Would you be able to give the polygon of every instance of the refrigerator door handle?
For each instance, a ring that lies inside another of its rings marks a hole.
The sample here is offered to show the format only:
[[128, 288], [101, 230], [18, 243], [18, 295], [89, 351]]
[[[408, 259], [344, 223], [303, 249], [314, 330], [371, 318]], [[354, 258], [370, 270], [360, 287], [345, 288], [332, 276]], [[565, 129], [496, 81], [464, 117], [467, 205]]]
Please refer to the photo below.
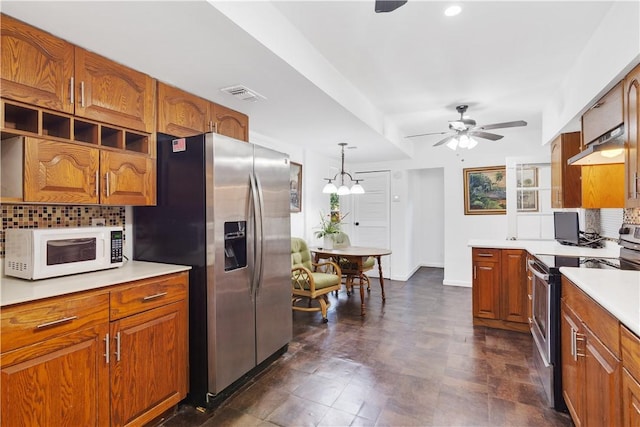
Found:
[[257, 182], [254, 175], [251, 175], [249, 180], [250, 182], [253, 211], [253, 216], [252, 220], [254, 227], [254, 237], [253, 242], [254, 252], [254, 266], [252, 274], [250, 291], [252, 299], [256, 296], [262, 268], [261, 261], [262, 261], [261, 246], [262, 229], [260, 204], [260, 200]]
[[256, 218], [259, 225], [256, 229], [256, 233], [257, 239], [256, 246], [258, 250], [256, 252], [256, 258], [258, 262], [256, 265], [257, 275], [257, 280], [255, 284], [255, 297], [259, 294], [261, 281], [263, 277], [264, 255], [264, 226], [263, 222], [264, 206], [264, 201], [262, 189], [262, 186], [258, 177], [254, 175], [257, 193], [257, 197], [259, 205], [259, 214]]

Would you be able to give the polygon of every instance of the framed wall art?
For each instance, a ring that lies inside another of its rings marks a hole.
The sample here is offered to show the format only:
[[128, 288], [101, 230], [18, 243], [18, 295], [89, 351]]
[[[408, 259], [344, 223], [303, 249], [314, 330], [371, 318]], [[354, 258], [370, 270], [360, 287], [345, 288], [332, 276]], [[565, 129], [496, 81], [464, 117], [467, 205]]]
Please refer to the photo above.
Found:
[[463, 169], [464, 179], [464, 211], [465, 215], [469, 215], [506, 214], [506, 170], [505, 166], [494, 166], [490, 167], [472, 168]]
[[294, 162], [290, 162], [290, 212], [301, 212], [302, 202], [302, 165]]

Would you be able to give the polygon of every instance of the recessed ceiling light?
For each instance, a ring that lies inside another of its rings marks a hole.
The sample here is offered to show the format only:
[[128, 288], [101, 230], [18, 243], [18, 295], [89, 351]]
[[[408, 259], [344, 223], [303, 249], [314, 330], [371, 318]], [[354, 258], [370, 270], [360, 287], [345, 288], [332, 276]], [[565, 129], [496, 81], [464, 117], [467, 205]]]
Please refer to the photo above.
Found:
[[460, 6], [454, 5], [449, 7], [444, 11], [445, 16], [449, 16], [449, 17], [458, 15], [461, 11], [462, 10]]

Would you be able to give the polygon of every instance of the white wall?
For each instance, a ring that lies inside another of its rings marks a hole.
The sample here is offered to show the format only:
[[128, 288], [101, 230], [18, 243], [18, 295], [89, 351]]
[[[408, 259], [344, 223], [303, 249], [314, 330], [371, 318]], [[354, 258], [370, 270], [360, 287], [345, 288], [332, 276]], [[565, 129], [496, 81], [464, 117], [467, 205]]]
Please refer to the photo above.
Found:
[[416, 210], [416, 215], [414, 223], [415, 235], [413, 250], [414, 254], [418, 257], [416, 261], [419, 266], [438, 267], [444, 267], [444, 217], [445, 213], [444, 178], [444, 167], [412, 171], [416, 177], [416, 189], [414, 193], [417, 197]]

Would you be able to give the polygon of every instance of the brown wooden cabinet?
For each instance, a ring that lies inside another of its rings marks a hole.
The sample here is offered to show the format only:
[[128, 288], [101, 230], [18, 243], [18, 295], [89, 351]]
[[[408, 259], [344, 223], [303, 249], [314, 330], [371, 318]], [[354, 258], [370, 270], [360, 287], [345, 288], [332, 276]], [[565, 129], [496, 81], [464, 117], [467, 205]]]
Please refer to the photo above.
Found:
[[141, 425], [154, 419], [186, 396], [188, 371], [187, 354], [187, 300], [188, 272], [161, 278], [149, 279], [136, 282], [130, 286], [111, 292], [111, 336], [115, 344], [111, 368], [111, 422], [113, 426], [134, 425]]
[[210, 102], [180, 89], [158, 81], [157, 97], [158, 101], [158, 118], [157, 131], [177, 137], [186, 137], [201, 134], [210, 131], [209, 122], [209, 118]]
[[170, 135], [178, 137], [185, 137], [210, 132], [214, 132], [243, 141], [248, 141], [249, 131], [248, 116], [239, 112], [191, 94], [182, 90], [158, 81], [158, 131]]
[[100, 185], [101, 189], [100, 204], [119, 205], [156, 205], [156, 175], [155, 162], [147, 156], [142, 155], [126, 154], [119, 152], [103, 150], [100, 154], [100, 176], [103, 180]]
[[587, 209], [614, 208], [623, 208], [625, 203], [624, 192], [624, 185], [625, 167], [623, 163], [617, 164], [593, 165], [587, 165], [581, 166], [582, 170], [582, 207]]
[[186, 396], [188, 375], [187, 314], [188, 273], [184, 272], [136, 281], [101, 290], [4, 307], [1, 314], [0, 386], [2, 393], [0, 420], [6, 426], [57, 425], [63, 420], [65, 425], [100, 426], [144, 425], [176, 404]]
[[73, 113], [74, 107], [72, 101], [74, 46], [45, 32], [21, 22], [6, 15], [2, 15], [0, 21], [0, 47], [1, 55], [0, 68], [0, 95], [4, 98], [11, 99], [59, 111]]
[[576, 166], [568, 165], [567, 160], [574, 155], [580, 153], [581, 137], [580, 132], [563, 133], [555, 139], [551, 144], [551, 202], [552, 208], [573, 208], [581, 206], [581, 166]]
[[[149, 156], [94, 148], [90, 146], [26, 137], [23, 141], [10, 141], [24, 147], [24, 165], [22, 169], [24, 180], [24, 190], [21, 195], [17, 189], [12, 195], [12, 200], [28, 202], [47, 203], [101, 204], [108, 205], [154, 205], [156, 196], [155, 163]], [[9, 158], [8, 162], [15, 161]]]
[[620, 329], [621, 347], [623, 367], [622, 380], [623, 425], [626, 427], [632, 427], [640, 425], [640, 384], [638, 380], [640, 377], [640, 339], [632, 332], [624, 326], [621, 325]]
[[150, 133], [155, 132], [155, 80], [147, 75], [134, 70], [78, 47], [75, 48], [75, 65], [76, 95], [75, 114], [82, 117], [109, 123]]
[[236, 111], [218, 104], [212, 104], [212, 109], [210, 117], [214, 125], [214, 132], [243, 141], [248, 141], [249, 131], [248, 116]]
[[484, 248], [472, 248], [473, 283], [472, 294], [474, 324], [524, 332], [528, 331], [528, 320], [527, 309], [529, 302], [527, 295], [527, 280], [525, 262], [527, 252], [523, 250]]
[[87, 204], [99, 202], [98, 176], [99, 160], [99, 150], [95, 148], [34, 138], [25, 138], [24, 145], [24, 202], [68, 203]]
[[640, 191], [638, 187], [638, 182], [640, 175], [640, 160], [638, 148], [640, 115], [640, 65], [638, 65], [628, 74], [624, 80], [624, 114], [626, 133], [626, 153], [624, 193], [625, 203], [625, 207], [630, 208], [635, 208], [640, 207]]
[[1, 387], [2, 395], [0, 416], [1, 424], [8, 426], [59, 425], [63, 420], [66, 425], [109, 426], [109, 366], [105, 357], [109, 324], [109, 298], [106, 292], [87, 295], [58, 297], [44, 301], [3, 308], [1, 315], [2, 346], [0, 356]]
[[612, 425], [622, 425], [621, 394], [622, 369], [620, 349], [619, 322], [609, 313], [570, 281], [563, 276], [562, 281], [562, 303], [561, 314], [563, 395], [575, 424], [589, 426]]

